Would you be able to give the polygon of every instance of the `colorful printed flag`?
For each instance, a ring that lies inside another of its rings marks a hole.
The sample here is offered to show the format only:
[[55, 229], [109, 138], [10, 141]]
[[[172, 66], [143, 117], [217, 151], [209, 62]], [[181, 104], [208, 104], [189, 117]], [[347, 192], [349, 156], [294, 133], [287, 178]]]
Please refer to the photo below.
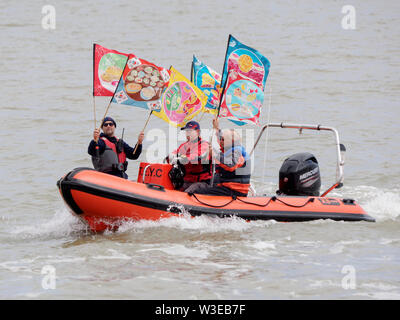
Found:
[[170, 77], [168, 86], [165, 90], [162, 95], [160, 108], [154, 110], [153, 114], [172, 125], [176, 127], [182, 127], [189, 121], [201, 112], [204, 111], [204, 107], [207, 102], [207, 96], [198, 88], [178, 71], [171, 66], [170, 71]]
[[268, 74], [269, 73], [270, 63], [267, 58], [262, 55], [256, 50], [241, 43], [230, 34], [228, 41], [227, 49], [221, 81], [223, 87], [225, 84], [229, 71], [233, 70], [252, 80], [257, 83], [262, 84], [263, 91], [265, 89], [265, 85]]
[[222, 92], [221, 103], [219, 112], [221, 117], [226, 117], [231, 121], [238, 125], [243, 125], [247, 123], [252, 123], [259, 124], [259, 118], [264, 98], [264, 92], [266, 80], [269, 72], [270, 64], [267, 58], [262, 55], [256, 50], [241, 43], [230, 34], [228, 41], [227, 49], [221, 81], [224, 87]]
[[143, 59], [138, 58], [134, 54], [130, 54], [123, 70], [123, 72], [112, 99], [111, 102], [115, 103], [135, 106], [147, 109], [159, 109], [160, 105], [160, 99], [163, 91], [168, 85], [170, 75], [168, 70], [158, 66]]
[[191, 76], [191, 80], [198, 88], [204, 92], [208, 99], [204, 112], [207, 112], [213, 114], [217, 114], [219, 105], [220, 95], [222, 90], [220, 85], [221, 77], [219, 74], [199, 60], [196, 56], [193, 56], [192, 69]]
[[115, 50], [108, 49], [97, 44], [94, 44], [93, 51], [93, 96], [111, 96], [113, 95], [118, 83], [127, 60], [128, 54], [122, 53]]
[[232, 121], [236, 124], [241, 125], [248, 123], [253, 123], [259, 126], [259, 120], [261, 109], [264, 99], [264, 91], [262, 85], [239, 73], [235, 70], [231, 70], [229, 73], [220, 108], [220, 117], [225, 117]]

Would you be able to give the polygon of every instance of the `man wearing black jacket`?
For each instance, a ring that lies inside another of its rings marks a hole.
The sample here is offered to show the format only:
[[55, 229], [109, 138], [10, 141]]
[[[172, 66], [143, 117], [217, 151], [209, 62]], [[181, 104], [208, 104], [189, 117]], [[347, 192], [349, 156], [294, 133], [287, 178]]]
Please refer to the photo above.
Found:
[[133, 148], [131, 147], [121, 139], [119, 139], [115, 136], [116, 122], [110, 117], [105, 117], [102, 124], [101, 128], [103, 132], [101, 134], [99, 129], [95, 129], [93, 133], [93, 140], [89, 143], [88, 152], [92, 157], [93, 164], [96, 170], [120, 177], [127, 179], [128, 177], [126, 173], [127, 167], [127, 159], [137, 160], [142, 150], [142, 143], [144, 139], [144, 134], [142, 131], [138, 138], [137, 147]]

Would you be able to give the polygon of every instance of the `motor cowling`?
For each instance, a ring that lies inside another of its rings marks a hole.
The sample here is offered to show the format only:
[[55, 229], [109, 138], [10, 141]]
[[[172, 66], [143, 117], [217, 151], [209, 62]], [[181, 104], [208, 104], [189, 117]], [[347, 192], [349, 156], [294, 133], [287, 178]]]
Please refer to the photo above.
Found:
[[278, 194], [309, 196], [319, 196], [321, 184], [320, 174], [318, 162], [314, 155], [305, 151], [304, 153], [298, 153], [291, 156], [284, 160], [279, 172], [279, 187]]

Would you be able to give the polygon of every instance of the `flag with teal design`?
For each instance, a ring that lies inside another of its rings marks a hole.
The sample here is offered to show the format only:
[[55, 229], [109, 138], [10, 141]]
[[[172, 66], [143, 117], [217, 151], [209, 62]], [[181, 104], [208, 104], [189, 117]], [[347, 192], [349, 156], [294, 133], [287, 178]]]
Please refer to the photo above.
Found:
[[191, 74], [191, 80], [207, 97], [207, 103], [205, 106], [204, 111], [213, 114], [217, 114], [220, 98], [221, 88], [220, 83], [221, 79], [221, 75], [206, 65], [201, 61], [194, 55], [193, 58]]
[[261, 85], [264, 90], [270, 67], [270, 61], [256, 50], [238, 41], [237, 39], [230, 35], [228, 41], [227, 49], [225, 59], [222, 76], [222, 87], [224, 86], [228, 76], [228, 71], [235, 71]]
[[221, 95], [219, 113], [220, 117], [226, 117], [231, 121], [238, 125], [243, 125], [247, 123], [254, 123], [258, 125], [261, 112], [261, 108], [264, 100], [264, 90], [270, 67], [270, 61], [256, 50], [240, 42], [231, 35], [229, 37], [222, 76], [221, 83], [224, 88]]

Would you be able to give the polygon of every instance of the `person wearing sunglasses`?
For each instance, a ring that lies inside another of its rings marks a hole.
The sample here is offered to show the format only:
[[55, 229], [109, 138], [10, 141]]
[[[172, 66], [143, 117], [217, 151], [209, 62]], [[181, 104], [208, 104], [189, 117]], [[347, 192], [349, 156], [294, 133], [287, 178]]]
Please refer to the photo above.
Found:
[[95, 129], [93, 133], [93, 140], [89, 143], [88, 152], [92, 157], [92, 162], [96, 170], [126, 179], [129, 177], [126, 173], [128, 163], [127, 159], [137, 160], [140, 155], [142, 150], [142, 143], [144, 139], [144, 134], [142, 131], [139, 135], [137, 143], [137, 148], [129, 146], [127, 143], [115, 136], [116, 123], [112, 117], [105, 117], [102, 123], [101, 128], [103, 132], [101, 134], [99, 129]]

